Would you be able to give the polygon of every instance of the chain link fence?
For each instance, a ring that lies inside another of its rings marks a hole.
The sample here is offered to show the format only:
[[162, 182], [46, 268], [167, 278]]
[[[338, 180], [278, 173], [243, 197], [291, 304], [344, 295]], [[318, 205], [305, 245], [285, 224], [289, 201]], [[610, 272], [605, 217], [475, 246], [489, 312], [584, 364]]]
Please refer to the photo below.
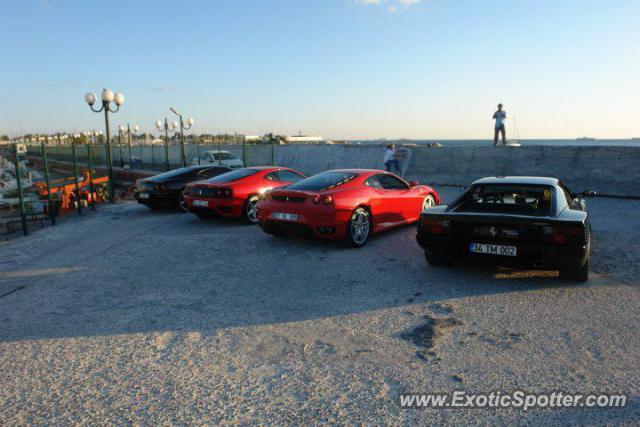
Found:
[[107, 164], [106, 146], [98, 144], [84, 145], [75, 144], [63, 145], [47, 145], [43, 143], [34, 145], [14, 144], [5, 146], [0, 152], [0, 234], [7, 235], [20, 230], [26, 235], [35, 227], [41, 227], [48, 223], [55, 226], [58, 216], [76, 213], [81, 216], [86, 208], [95, 209], [96, 204], [107, 199], [110, 191], [109, 178], [99, 171]]
[[[186, 143], [184, 147], [184, 161], [185, 165], [224, 164], [225, 160], [234, 159], [241, 160], [244, 166], [255, 166], [270, 165], [275, 163], [275, 144], [240, 144]], [[112, 163], [115, 168], [130, 169], [136, 169], [160, 172], [177, 168], [183, 165], [181, 144], [174, 142], [167, 144], [145, 144], [137, 143], [131, 144], [114, 142], [111, 146]], [[51, 144], [47, 146], [48, 159], [56, 161], [73, 162], [73, 144]], [[94, 167], [107, 167], [107, 151], [106, 144], [89, 144], [94, 147], [92, 155]], [[76, 144], [77, 150], [76, 161], [84, 166], [88, 163], [87, 144]], [[42, 145], [28, 145], [28, 155], [42, 158]]]

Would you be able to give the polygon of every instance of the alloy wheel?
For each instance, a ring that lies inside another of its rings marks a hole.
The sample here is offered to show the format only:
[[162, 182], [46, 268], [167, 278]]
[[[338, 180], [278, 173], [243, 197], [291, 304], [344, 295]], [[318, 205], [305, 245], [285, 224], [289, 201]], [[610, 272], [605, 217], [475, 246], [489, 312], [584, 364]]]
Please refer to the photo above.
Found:
[[370, 228], [369, 217], [368, 213], [362, 209], [358, 209], [354, 214], [352, 218], [351, 225], [351, 234], [353, 242], [361, 246], [368, 238]]
[[258, 209], [257, 205], [259, 200], [257, 196], [252, 196], [247, 200], [246, 209], [246, 216], [250, 223], [257, 223], [258, 221]]
[[424, 200], [422, 206], [422, 210], [420, 211], [424, 212], [428, 210], [434, 206], [435, 204], [435, 200], [433, 196], [431, 195], [427, 195]]
[[179, 208], [183, 211], [188, 212], [184, 199], [184, 194], [185, 193], [181, 192], [178, 203], [179, 204]]

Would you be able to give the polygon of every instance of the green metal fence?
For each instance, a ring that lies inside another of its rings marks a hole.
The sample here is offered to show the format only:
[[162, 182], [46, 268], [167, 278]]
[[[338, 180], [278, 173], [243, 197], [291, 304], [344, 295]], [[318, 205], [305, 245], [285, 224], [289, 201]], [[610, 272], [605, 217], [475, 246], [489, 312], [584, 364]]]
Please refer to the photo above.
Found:
[[3, 163], [13, 165], [12, 169], [4, 172], [7, 183], [0, 194], [0, 234], [7, 234], [20, 229], [26, 236], [34, 226], [42, 226], [47, 223], [56, 224], [59, 215], [76, 213], [82, 215], [84, 209], [90, 207], [95, 211], [97, 202], [106, 200], [106, 190], [111, 184], [102, 172], [96, 175], [96, 171], [106, 167], [106, 146], [102, 144], [50, 144], [43, 143], [27, 145], [24, 153], [21, 144], [6, 146], [0, 152], [0, 158], [4, 159]]
[[[119, 168], [161, 171], [182, 167], [181, 146], [178, 142], [171, 141], [167, 144], [133, 144], [130, 151], [127, 143], [123, 141], [120, 145], [116, 139], [111, 146], [111, 155], [114, 168]], [[185, 160], [186, 165], [204, 163], [202, 157], [208, 153], [228, 152], [243, 162], [245, 166], [271, 165], [275, 163], [275, 144], [247, 144], [240, 142], [233, 144], [196, 140], [196, 142], [184, 144]], [[68, 143], [64, 144], [33, 144], [28, 146], [28, 155], [42, 158], [42, 151], [46, 148], [48, 158], [53, 161], [59, 161], [72, 163], [74, 161], [73, 144]], [[94, 167], [107, 167], [107, 161], [106, 144], [91, 144], [92, 148]], [[81, 165], [87, 164], [87, 157], [86, 144], [75, 144], [78, 148], [75, 157], [76, 161]], [[218, 163], [217, 158], [213, 158], [213, 163]]]

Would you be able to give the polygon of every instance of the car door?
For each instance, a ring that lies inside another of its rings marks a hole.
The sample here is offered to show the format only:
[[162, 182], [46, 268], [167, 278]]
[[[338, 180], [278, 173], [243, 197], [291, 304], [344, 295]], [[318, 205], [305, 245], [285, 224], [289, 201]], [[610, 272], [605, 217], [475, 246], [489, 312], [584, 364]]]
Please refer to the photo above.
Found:
[[374, 232], [392, 225], [391, 220], [390, 213], [388, 210], [388, 205], [386, 201], [387, 193], [378, 179], [378, 175], [372, 175], [364, 181], [364, 184], [367, 192], [368, 200], [373, 218], [373, 224]]
[[387, 225], [395, 225], [406, 221], [411, 218], [416, 217], [413, 213], [413, 199], [410, 188], [405, 182], [391, 174], [380, 174], [376, 176], [384, 189], [383, 206], [383, 210], [386, 212], [385, 217]]

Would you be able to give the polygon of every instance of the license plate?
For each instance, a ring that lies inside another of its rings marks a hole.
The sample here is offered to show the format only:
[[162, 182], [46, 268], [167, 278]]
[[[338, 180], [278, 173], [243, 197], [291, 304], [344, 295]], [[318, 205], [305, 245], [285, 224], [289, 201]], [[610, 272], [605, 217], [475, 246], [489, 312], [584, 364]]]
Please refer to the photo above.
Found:
[[200, 207], [208, 207], [208, 201], [204, 200], [194, 200], [193, 202], [193, 206]]
[[272, 216], [276, 219], [280, 220], [289, 221], [297, 221], [298, 219], [298, 215], [296, 214], [286, 213], [274, 212]]
[[139, 193], [139, 198], [142, 199], [149, 199], [149, 197], [150, 197], [148, 193]]
[[507, 256], [513, 257], [517, 256], [517, 247], [511, 246], [507, 246], [490, 244], [486, 244], [470, 243], [470, 252], [475, 253], [494, 255]]

